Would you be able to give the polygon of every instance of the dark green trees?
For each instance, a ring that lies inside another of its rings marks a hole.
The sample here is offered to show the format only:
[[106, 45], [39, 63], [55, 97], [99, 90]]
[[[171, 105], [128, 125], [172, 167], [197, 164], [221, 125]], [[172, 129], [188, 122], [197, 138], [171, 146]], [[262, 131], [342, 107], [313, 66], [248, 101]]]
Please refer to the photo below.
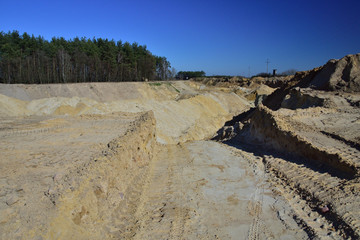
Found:
[[200, 77], [204, 77], [205, 76], [205, 72], [203, 71], [181, 71], [177, 73], [177, 77], [178, 79], [182, 79], [186, 80], [192, 78]]
[[54, 38], [50, 41], [45, 40], [41, 37], [37, 37], [31, 36], [26, 33], [21, 35], [16, 31], [6, 33], [0, 32], [0, 83], [64, 83], [83, 82], [106, 81], [140, 81], [157, 79], [162, 80], [168, 79], [170, 75], [170, 64], [165, 57], [158, 57], [153, 55], [147, 48], [136, 43], [131, 44], [127, 42], [123, 43], [119, 41], [97, 38], [99, 39], [75, 38], [68, 41], [63, 38]]
[[157, 79], [161, 80], [165, 80], [169, 78], [171, 74], [171, 72], [170, 67], [171, 69], [170, 63], [171, 62], [167, 61], [166, 57], [156, 57], [156, 67]]

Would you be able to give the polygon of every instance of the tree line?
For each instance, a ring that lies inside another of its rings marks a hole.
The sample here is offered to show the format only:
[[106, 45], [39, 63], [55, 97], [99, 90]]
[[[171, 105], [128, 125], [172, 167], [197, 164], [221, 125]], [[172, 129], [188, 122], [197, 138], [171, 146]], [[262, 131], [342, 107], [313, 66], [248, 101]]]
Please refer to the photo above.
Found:
[[95, 39], [77, 38], [66, 40], [62, 37], [53, 37], [50, 42], [40, 36], [38, 37], [24, 33], [21, 36], [18, 31], [13, 31], [8, 33], [0, 32], [0, 83], [20, 83], [33, 84], [56, 83], [97, 82], [113, 81], [111, 82], [130, 81], [163, 80], [168, 79], [172, 74], [170, 62], [164, 57], [155, 56], [147, 49], [146, 45], [140, 45], [136, 42], [131, 44], [128, 42], [117, 41], [99, 38]]
[[176, 76], [176, 78], [181, 79], [187, 80], [187, 79], [199, 77], [203, 77], [205, 76], [205, 72], [203, 71], [179, 71]]

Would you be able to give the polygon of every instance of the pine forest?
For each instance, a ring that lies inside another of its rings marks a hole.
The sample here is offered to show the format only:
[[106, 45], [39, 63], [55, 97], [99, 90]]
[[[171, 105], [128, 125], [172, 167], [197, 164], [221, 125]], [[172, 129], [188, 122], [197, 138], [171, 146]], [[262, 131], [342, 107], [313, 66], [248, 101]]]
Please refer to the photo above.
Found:
[[133, 43], [97, 38], [90, 39], [74, 37], [74, 39], [66, 40], [62, 37], [53, 37], [50, 42], [40, 36], [38, 37], [24, 33], [21, 36], [18, 31], [13, 31], [8, 33], [0, 32], [0, 83], [13, 83], [36, 84], [90, 82], [108, 82], [135, 81], [160, 80], [166, 80], [171, 77], [170, 65], [169, 61], [164, 57], [155, 56], [148, 50], [146, 46]]

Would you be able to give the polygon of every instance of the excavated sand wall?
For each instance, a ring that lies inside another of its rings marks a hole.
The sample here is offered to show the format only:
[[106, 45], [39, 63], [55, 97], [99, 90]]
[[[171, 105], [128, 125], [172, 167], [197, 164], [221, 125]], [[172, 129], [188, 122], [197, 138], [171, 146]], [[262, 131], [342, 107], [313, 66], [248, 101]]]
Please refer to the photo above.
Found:
[[291, 131], [291, 126], [284, 121], [276, 117], [276, 113], [264, 106], [260, 106], [255, 112], [251, 120], [250, 134], [249, 135], [276, 149], [301, 155], [313, 163], [318, 165], [320, 164], [324, 164], [331, 168], [335, 169], [340, 172], [347, 178], [353, 178], [357, 173], [355, 166], [352, 166], [347, 163], [342, 161], [337, 154], [332, 154], [317, 148], [308, 142]]
[[[54, 189], [48, 190], [55, 206], [55, 212], [47, 214], [50, 216], [47, 222], [30, 232], [27, 236], [32, 239], [39, 235], [46, 239], [107, 239], [112, 232], [112, 226], [120, 224], [113, 219], [122, 214], [131, 215], [130, 211], [134, 211], [134, 207], [132, 203], [136, 202], [136, 199], [145, 179], [149, 162], [152, 160], [157, 147], [156, 138], [156, 131], [154, 114], [151, 112], [147, 112], [134, 122], [125, 135], [111, 141], [100, 155], [95, 156], [81, 167], [70, 172], [58, 182]], [[56, 181], [57, 176], [53, 177]]]

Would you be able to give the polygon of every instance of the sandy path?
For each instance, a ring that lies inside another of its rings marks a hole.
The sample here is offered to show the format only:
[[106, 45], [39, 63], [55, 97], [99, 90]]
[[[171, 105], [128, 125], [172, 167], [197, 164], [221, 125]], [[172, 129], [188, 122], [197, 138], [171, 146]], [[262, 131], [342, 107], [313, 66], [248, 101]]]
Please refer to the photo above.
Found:
[[139, 204], [134, 214], [135, 220], [127, 226], [128, 232], [121, 238], [146, 239], [301, 239], [306, 238], [306, 234], [298, 227], [291, 217], [287, 216], [283, 212], [289, 213], [287, 204], [277, 195], [276, 199], [266, 181], [266, 176], [258, 158], [248, 153], [240, 151], [219, 143], [208, 141], [200, 141], [177, 145], [166, 145], [159, 153], [157, 158], [150, 167], [148, 177], [141, 196]]

